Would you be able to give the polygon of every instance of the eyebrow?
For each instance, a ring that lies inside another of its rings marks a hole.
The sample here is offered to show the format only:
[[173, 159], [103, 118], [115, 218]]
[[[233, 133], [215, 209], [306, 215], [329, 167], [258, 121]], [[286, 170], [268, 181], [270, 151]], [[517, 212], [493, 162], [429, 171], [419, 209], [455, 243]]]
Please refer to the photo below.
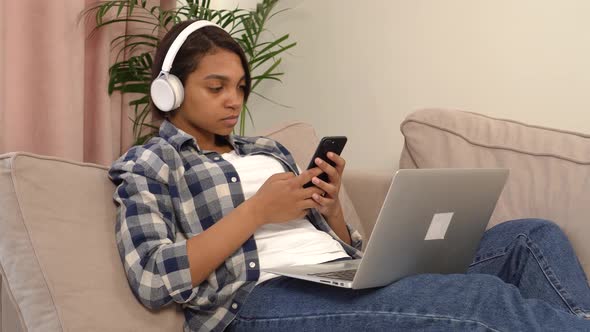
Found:
[[[205, 80], [214, 79], [220, 80], [225, 82], [230, 80], [229, 77], [223, 75], [217, 74], [212, 74], [210, 75], [209, 75], [204, 78]], [[241, 77], [239, 81], [241, 81], [245, 79], [245, 75]]]

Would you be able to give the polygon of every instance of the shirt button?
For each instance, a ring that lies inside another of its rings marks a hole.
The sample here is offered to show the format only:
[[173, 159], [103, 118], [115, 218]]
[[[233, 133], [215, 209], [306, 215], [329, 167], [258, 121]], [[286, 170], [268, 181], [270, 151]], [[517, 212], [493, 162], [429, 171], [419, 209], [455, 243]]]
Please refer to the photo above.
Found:
[[234, 310], [238, 308], [238, 304], [234, 302], [231, 306]]
[[249, 265], [250, 268], [255, 268], [256, 267], [256, 263], [254, 262], [250, 262]]
[[236, 177], [232, 177], [231, 179], [232, 180], [230, 181], [235, 183], [237, 180], [237, 178]]
[[219, 157], [215, 156], [217, 157], [212, 158], [216, 161], [220, 160], [220, 157]]

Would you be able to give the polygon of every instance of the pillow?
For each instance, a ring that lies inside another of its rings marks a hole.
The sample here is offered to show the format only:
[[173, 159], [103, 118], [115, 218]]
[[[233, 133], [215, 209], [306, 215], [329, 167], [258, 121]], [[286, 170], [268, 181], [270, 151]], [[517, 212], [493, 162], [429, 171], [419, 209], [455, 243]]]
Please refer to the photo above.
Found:
[[590, 214], [590, 136], [572, 132], [530, 125], [515, 121], [494, 118], [479, 114], [454, 110], [426, 109], [411, 113], [400, 126], [405, 142], [400, 161], [400, 168], [474, 168], [499, 167], [511, 169], [509, 178], [490, 221], [488, 227], [507, 220], [523, 218], [541, 218], [551, 220], [559, 224], [574, 245], [586, 273], [590, 275], [590, 241], [586, 240], [590, 234], [590, 225], [588, 221]]

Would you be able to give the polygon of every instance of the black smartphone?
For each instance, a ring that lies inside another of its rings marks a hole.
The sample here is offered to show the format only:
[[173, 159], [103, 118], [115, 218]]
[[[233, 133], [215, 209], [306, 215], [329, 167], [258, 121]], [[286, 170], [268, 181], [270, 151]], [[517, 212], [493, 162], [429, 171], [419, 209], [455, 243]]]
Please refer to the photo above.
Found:
[[[340, 156], [347, 141], [347, 137], [343, 136], [327, 136], [322, 138], [317, 147], [311, 159], [307, 169], [313, 168], [317, 166], [314, 161], [318, 157], [333, 166], [336, 164], [326, 156], [328, 152], [332, 152]], [[323, 173], [318, 176], [321, 180], [325, 182], [330, 182], [327, 173]], [[314, 185], [311, 181], [302, 186], [306, 188]]]

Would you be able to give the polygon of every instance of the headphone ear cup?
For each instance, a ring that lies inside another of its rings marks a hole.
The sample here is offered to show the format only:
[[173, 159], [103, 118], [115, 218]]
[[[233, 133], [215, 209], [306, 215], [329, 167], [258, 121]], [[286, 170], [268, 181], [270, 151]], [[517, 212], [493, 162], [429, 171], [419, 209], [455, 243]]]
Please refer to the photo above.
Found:
[[182, 83], [178, 77], [172, 74], [168, 74], [168, 82], [172, 88], [173, 92], [174, 90], [175, 100], [173, 109], [175, 109], [179, 108], [182, 103], [184, 99], [184, 88], [182, 84]]
[[150, 94], [153, 102], [160, 111], [168, 112], [178, 108], [181, 104], [184, 98], [184, 90], [181, 82], [175, 75], [169, 74], [167, 75], [161, 75], [152, 82], [150, 89]]

